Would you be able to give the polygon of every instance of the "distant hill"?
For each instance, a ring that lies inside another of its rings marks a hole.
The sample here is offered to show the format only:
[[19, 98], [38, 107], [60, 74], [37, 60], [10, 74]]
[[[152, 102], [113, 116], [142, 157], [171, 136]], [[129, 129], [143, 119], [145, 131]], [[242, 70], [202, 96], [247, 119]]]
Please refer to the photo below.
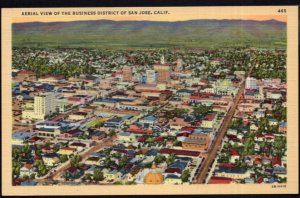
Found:
[[169, 22], [163, 21], [121, 21], [99, 20], [93, 21], [54, 22], [41, 23], [43, 22], [15, 23], [12, 25], [13, 37], [13, 46], [42, 47], [63, 47], [122, 48], [143, 48], [192, 47], [210, 48], [221, 47], [231, 47], [248, 45], [252, 47], [264, 47], [268, 48], [277, 47], [285, 47], [287, 38], [286, 33], [286, 23], [274, 20], [263, 21], [243, 20], [196, 20]]

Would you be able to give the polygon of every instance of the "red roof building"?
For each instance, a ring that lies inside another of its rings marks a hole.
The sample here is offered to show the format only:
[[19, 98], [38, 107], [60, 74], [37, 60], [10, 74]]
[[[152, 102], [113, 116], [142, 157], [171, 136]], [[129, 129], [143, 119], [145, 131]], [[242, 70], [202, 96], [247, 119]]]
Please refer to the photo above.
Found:
[[191, 156], [196, 157], [200, 155], [200, 152], [196, 151], [180, 150], [165, 148], [164, 148], [160, 150], [160, 153], [163, 154], [171, 154], [180, 155]]
[[282, 164], [281, 158], [279, 157], [273, 157], [272, 160], [272, 165], [275, 166], [281, 166]]
[[208, 184], [229, 184], [233, 182], [233, 179], [225, 177], [218, 177], [214, 176], [209, 180]]

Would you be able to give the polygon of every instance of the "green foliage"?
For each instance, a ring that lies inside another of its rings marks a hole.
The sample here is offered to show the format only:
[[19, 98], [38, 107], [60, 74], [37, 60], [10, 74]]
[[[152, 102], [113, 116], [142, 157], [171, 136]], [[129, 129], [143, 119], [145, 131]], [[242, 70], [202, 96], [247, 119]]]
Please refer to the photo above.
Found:
[[176, 117], [180, 117], [189, 112], [188, 111], [187, 109], [175, 108], [175, 109], [167, 111], [166, 116], [168, 119], [172, 119]]
[[155, 163], [158, 164], [162, 163], [162, 162], [166, 161], [166, 157], [162, 155], [157, 155], [154, 160]]
[[185, 170], [184, 170], [181, 176], [182, 181], [184, 182], [188, 182], [189, 180], [190, 175], [190, 171], [187, 169]]
[[200, 115], [202, 117], [206, 116], [208, 113], [212, 111], [212, 107], [210, 106], [200, 105], [196, 107], [195, 106], [193, 113], [196, 115]]
[[35, 164], [38, 170], [38, 175], [37, 173], [38, 177], [40, 177], [46, 174], [47, 172], [46, 166], [45, 165], [43, 161], [44, 160], [37, 160], [36, 159]]
[[104, 178], [103, 173], [99, 170], [95, 170], [93, 175], [93, 179], [96, 181], [102, 181]]
[[177, 157], [173, 154], [170, 154], [167, 159], [166, 161], [168, 165], [172, 164], [175, 160], [176, 158]]
[[63, 163], [67, 161], [68, 161], [68, 156], [66, 155], [61, 155], [60, 158], [61, 163]]
[[81, 160], [81, 157], [79, 155], [75, 155], [74, 157], [73, 155], [73, 159], [72, 157], [70, 162], [72, 167], [79, 167], [80, 164], [79, 164]]

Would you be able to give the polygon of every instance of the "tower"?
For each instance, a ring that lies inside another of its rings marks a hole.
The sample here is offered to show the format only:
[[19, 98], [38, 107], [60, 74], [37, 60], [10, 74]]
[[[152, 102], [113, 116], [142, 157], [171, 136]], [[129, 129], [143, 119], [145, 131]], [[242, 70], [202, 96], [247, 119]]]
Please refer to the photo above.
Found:
[[123, 74], [123, 81], [132, 81], [132, 68], [128, 66], [124, 66], [122, 70]]

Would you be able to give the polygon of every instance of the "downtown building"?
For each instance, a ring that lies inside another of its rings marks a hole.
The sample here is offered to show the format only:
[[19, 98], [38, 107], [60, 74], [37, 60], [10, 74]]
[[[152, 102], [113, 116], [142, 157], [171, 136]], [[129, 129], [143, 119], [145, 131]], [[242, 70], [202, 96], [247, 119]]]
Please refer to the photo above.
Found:
[[132, 68], [128, 66], [124, 66], [122, 70], [123, 74], [123, 81], [132, 81], [133, 77], [132, 70]]
[[251, 77], [247, 77], [246, 80], [246, 89], [257, 89], [258, 88], [257, 83], [257, 82], [256, 78]]
[[158, 74], [158, 82], [162, 82], [166, 83], [170, 81], [170, 77], [171, 69], [170, 65], [165, 63], [164, 58], [164, 56], [162, 56], [161, 59], [160, 64], [158, 64], [154, 65], [154, 69]]
[[34, 100], [33, 109], [26, 109], [23, 111], [22, 112], [22, 118], [31, 119], [35, 119], [40, 120], [45, 119], [45, 117], [52, 114], [56, 112], [56, 102], [54, 93], [41, 93], [41, 94], [34, 96]]

